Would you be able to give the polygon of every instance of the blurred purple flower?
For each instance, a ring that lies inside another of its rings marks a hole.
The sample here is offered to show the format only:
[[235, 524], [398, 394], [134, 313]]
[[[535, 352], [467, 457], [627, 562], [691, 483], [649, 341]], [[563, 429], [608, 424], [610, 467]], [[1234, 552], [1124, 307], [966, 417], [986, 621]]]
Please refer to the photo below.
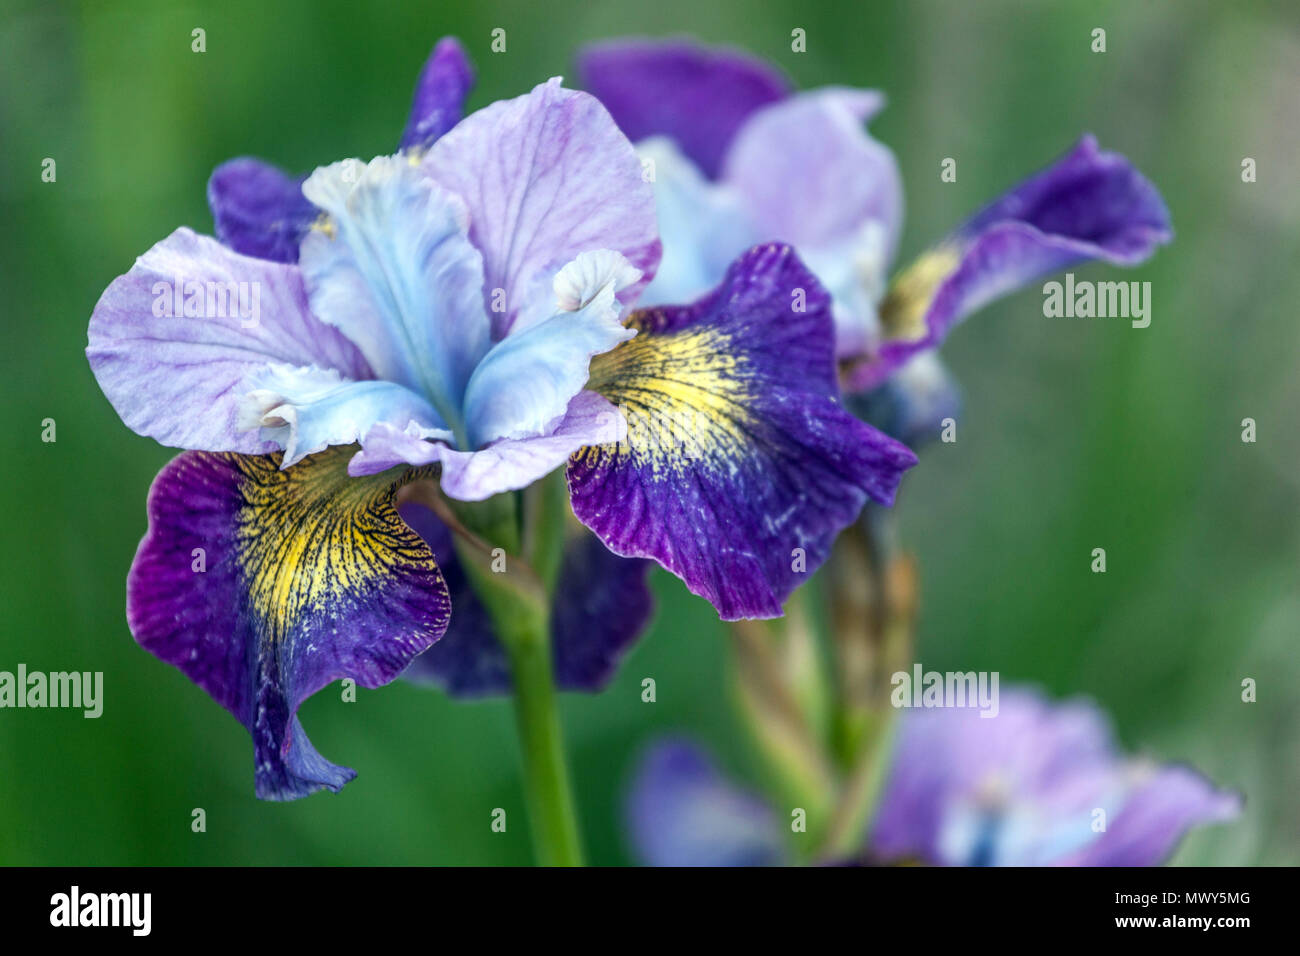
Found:
[[[1219, 790], [1192, 769], [1127, 757], [1117, 751], [1109, 726], [1094, 704], [1078, 701], [1052, 705], [1035, 692], [1018, 688], [1003, 694], [997, 717], [985, 718], [974, 707], [904, 711], [893, 761], [861, 860], [877, 863], [920, 862], [933, 865], [1148, 866], [1164, 862], [1190, 827], [1233, 819], [1242, 807], [1239, 795]], [[657, 865], [727, 865], [782, 862], [779, 823], [752, 798], [719, 778], [706, 756], [688, 744], [675, 742], [653, 750], [636, 776], [628, 806], [631, 840], [642, 860]]]

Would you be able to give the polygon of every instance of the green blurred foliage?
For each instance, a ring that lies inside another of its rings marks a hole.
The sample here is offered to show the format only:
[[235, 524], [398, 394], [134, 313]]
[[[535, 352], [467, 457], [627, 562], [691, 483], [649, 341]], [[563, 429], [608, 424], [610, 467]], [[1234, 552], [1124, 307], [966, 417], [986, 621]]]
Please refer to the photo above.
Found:
[[[904, 259], [1088, 131], [1132, 158], [1165, 192], [1178, 239], [1129, 278], [1153, 283], [1154, 322], [1140, 332], [1119, 321], [1043, 319], [1036, 287], [988, 308], [953, 337], [944, 354], [967, 390], [958, 443], [929, 448], [899, 497], [903, 542], [921, 557], [924, 587], [919, 656], [928, 669], [981, 669], [1100, 700], [1129, 748], [1192, 763], [1248, 796], [1242, 821], [1193, 835], [1177, 857], [1183, 863], [1300, 863], [1300, 706], [1297, 397], [1300, 192], [1294, 188], [1300, 141], [1300, 37], [1294, 5], [1253, 3], [789, 2], [742, 0], [477, 4], [266, 0], [0, 4], [0, 286], [4, 469], [0, 469], [0, 668], [103, 670], [105, 715], [90, 721], [73, 711], [0, 711], [0, 863], [173, 864], [523, 863], [531, 859], [508, 702], [459, 703], [402, 682], [344, 704], [333, 689], [307, 703], [302, 716], [320, 752], [361, 772], [345, 792], [277, 806], [253, 799], [251, 743], [237, 724], [179, 674], [136, 648], [123, 621], [124, 578], [143, 528], [145, 489], [170, 452], [126, 430], [100, 393], [84, 361], [85, 325], [98, 294], [142, 252], [181, 223], [211, 232], [204, 191], [210, 169], [232, 155], [255, 154], [294, 170], [394, 149], [416, 72], [439, 35], [461, 36], [480, 69], [474, 107], [569, 71], [578, 44], [607, 35], [684, 33], [745, 48], [778, 62], [798, 84], [879, 86], [891, 96], [873, 131], [897, 151], [908, 191]], [[661, 573], [657, 622], [604, 695], [565, 698], [564, 713], [591, 858], [625, 863], [621, 795], [636, 754], [651, 737], [678, 730], [702, 738], [739, 777], [756, 773], [731, 700], [723, 631], [708, 607]], [[1107, 548], [1108, 574], [1088, 572], [1091, 548]], [[1239, 441], [1241, 418], [1257, 419], [1258, 444]], [[1243, 677], [1259, 681], [1259, 703], [1240, 702]], [[1240, 181], [1242, 157], [1258, 160], [1258, 183]], [[939, 182], [942, 158], [958, 159], [957, 182]], [[508, 810], [507, 834], [489, 831], [494, 807]], [[658, 703], [640, 702], [641, 679], [657, 680]], [[507, 30], [507, 53], [489, 52], [490, 31]], [[57, 419], [58, 443], [40, 442], [43, 418]], [[1090, 52], [1090, 31], [1107, 29], [1107, 53]], [[807, 53], [790, 52], [792, 28], [807, 30]], [[190, 832], [192, 808], [207, 810], [207, 833]], [[40, 181], [43, 158], [57, 159], [57, 183]], [[193, 28], [206, 29], [207, 53], [191, 52]]]

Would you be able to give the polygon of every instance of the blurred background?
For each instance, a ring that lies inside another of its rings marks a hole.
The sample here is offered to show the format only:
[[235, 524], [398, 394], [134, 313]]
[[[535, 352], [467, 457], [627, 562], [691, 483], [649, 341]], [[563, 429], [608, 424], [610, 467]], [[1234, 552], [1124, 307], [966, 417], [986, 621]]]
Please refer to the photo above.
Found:
[[[553, 74], [570, 75], [577, 45], [609, 35], [686, 33], [769, 57], [801, 87], [836, 84], [883, 88], [891, 103], [871, 129], [898, 154], [907, 190], [904, 261], [985, 201], [1064, 151], [1086, 130], [1133, 160], [1164, 191], [1178, 237], [1139, 271], [1106, 277], [1152, 282], [1153, 324], [1140, 332], [1122, 321], [1043, 319], [1038, 286], [986, 309], [952, 336], [943, 354], [966, 390], [958, 442], [926, 449], [898, 499], [903, 543], [921, 559], [923, 593], [918, 658], [928, 670], [992, 670], [1058, 695], [1089, 694], [1110, 712], [1125, 748], [1191, 764], [1247, 797], [1240, 821], [1192, 834], [1175, 859], [1181, 863], [1300, 864], [1300, 428], [1299, 271], [1300, 9], [1289, 3], [778, 2], [771, 0], [480, 3], [224, 0], [220, 3], [0, 0], [0, 386], [5, 434], [0, 482], [0, 669], [104, 671], [105, 705], [98, 721], [71, 710], [0, 710], [0, 864], [487, 864], [531, 861], [509, 702], [460, 703], [401, 682], [346, 703], [325, 690], [301, 714], [319, 751], [361, 774], [345, 791], [279, 806], [254, 800], [249, 736], [178, 672], [137, 648], [124, 623], [124, 578], [145, 524], [145, 490], [171, 452], [126, 430], [100, 392], [84, 360], [86, 323], [99, 293], [152, 244], [182, 224], [211, 233], [204, 184], [219, 161], [250, 153], [299, 172], [335, 159], [394, 150], [417, 72], [438, 36], [459, 35], [480, 70], [471, 108], [523, 92]], [[640, 748], [667, 730], [702, 738], [733, 776], [754, 780], [755, 764], [728, 693], [724, 633], [710, 607], [659, 572], [657, 620], [603, 695], [565, 697], [563, 709], [590, 857], [600, 863], [629, 862], [621, 824], [623, 791]], [[1108, 574], [1089, 573], [1091, 548], [1107, 548]], [[957, 182], [939, 182], [942, 158], [958, 159]], [[494, 807], [508, 810], [507, 834], [489, 832]], [[1258, 680], [1258, 703], [1240, 702], [1243, 678]], [[1242, 418], [1257, 420], [1258, 443], [1240, 441]], [[642, 678], [656, 678], [658, 702], [641, 703]], [[1107, 53], [1090, 52], [1091, 30], [1107, 29]], [[506, 29], [507, 52], [489, 52], [492, 29]], [[1242, 158], [1256, 159], [1258, 182], [1241, 182]], [[807, 30], [807, 53], [791, 53], [793, 28]], [[190, 832], [194, 807], [206, 809], [207, 833]], [[44, 418], [57, 420], [57, 443], [40, 441]], [[44, 158], [57, 159], [57, 182], [41, 182]], [[206, 30], [206, 53], [191, 52], [191, 30]]]

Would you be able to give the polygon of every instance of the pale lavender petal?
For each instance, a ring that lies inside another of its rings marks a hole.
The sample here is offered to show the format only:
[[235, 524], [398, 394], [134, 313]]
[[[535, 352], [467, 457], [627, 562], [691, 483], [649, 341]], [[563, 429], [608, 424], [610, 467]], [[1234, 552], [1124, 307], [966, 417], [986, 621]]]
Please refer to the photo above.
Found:
[[887, 258], [892, 258], [902, 223], [903, 204], [901, 178], [893, 152], [870, 136], [863, 126], [884, 106], [884, 97], [877, 91], [830, 87], [798, 94], [754, 113], [738, 133], [724, 165], [723, 178], [740, 192], [758, 228], [760, 241], [784, 241], [799, 248], [832, 246], [857, 236], [868, 222], [883, 226]]
[[734, 259], [761, 239], [736, 190], [727, 184], [710, 181], [668, 138], [655, 138], [638, 144], [638, 153], [654, 169], [656, 210], [664, 254], [656, 274], [637, 301], [638, 307], [681, 304], [694, 301], [717, 285]]
[[1080, 853], [1062, 863], [1078, 866], [1154, 866], [1166, 862], [1188, 830], [1196, 826], [1233, 820], [1240, 814], [1243, 802], [1239, 794], [1218, 789], [1202, 775], [1188, 767], [1170, 766], [1159, 768], [1141, 765], [1135, 769], [1133, 789], [1117, 815], [1110, 820], [1105, 833]]
[[626, 423], [617, 409], [599, 395], [583, 390], [572, 400], [564, 417], [548, 434], [531, 438], [499, 441], [477, 451], [460, 451], [440, 442], [427, 441], [412, 430], [403, 431], [386, 424], [377, 425], [363, 438], [363, 447], [349, 463], [349, 472], [356, 476], [375, 474], [399, 464], [421, 465], [442, 462], [441, 488], [448, 496], [467, 501], [482, 500], [500, 492], [524, 488], [566, 462], [573, 452], [587, 445], [621, 441], [626, 435]]
[[127, 426], [168, 446], [201, 450], [265, 453], [279, 446], [240, 426], [240, 402], [272, 365], [309, 366], [336, 371], [343, 379], [368, 379], [374, 376], [360, 352], [340, 331], [318, 320], [310, 311], [300, 273], [296, 267], [240, 255], [215, 240], [181, 228], [140, 257], [129, 272], [115, 280], [102, 295], [90, 320], [87, 356], [102, 389]]
[[640, 160], [602, 106], [591, 95], [564, 89], [556, 78], [524, 96], [494, 104], [469, 116], [435, 144], [423, 159], [423, 171], [468, 204], [471, 239], [482, 254], [484, 265], [483, 295], [496, 339], [505, 337], [521, 313], [533, 315], [531, 297], [549, 294], [551, 280], [560, 268], [583, 252], [607, 248], [621, 253], [643, 273], [643, 282], [620, 293], [621, 302], [629, 302], [653, 273], [660, 255], [652, 189], [643, 179]]

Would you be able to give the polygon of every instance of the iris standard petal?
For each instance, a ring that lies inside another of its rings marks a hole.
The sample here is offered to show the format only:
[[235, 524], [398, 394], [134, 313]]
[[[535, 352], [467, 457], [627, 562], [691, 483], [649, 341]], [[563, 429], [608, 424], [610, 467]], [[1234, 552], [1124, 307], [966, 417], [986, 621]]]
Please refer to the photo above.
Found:
[[759, 108], [787, 97], [791, 88], [780, 72], [756, 58], [735, 50], [707, 47], [685, 40], [621, 39], [587, 46], [577, 58], [583, 85], [602, 101], [622, 130], [635, 142], [653, 136], [670, 136], [709, 178], [717, 177], [732, 139], [745, 121]]
[[636, 856], [650, 866], [755, 866], [778, 865], [788, 859], [775, 813], [760, 800], [725, 781], [702, 750], [684, 741], [665, 741], [656, 745], [644, 756], [630, 789], [627, 806], [628, 829]]
[[303, 176], [292, 176], [272, 165], [254, 158], [242, 157], [227, 161], [214, 170], [208, 182], [207, 195], [218, 240], [241, 254], [292, 264], [298, 260], [299, 244], [319, 213], [302, 193]]
[[314, 231], [303, 241], [300, 260], [314, 313], [349, 336], [363, 351], [379, 377], [405, 386], [427, 398], [453, 432], [463, 438], [462, 400], [470, 374], [489, 347], [489, 324], [479, 292], [483, 281], [482, 259], [469, 241], [463, 203], [426, 178], [411, 159], [400, 155], [373, 159], [368, 165], [352, 159], [316, 170], [303, 186], [308, 197], [331, 217], [325, 228]]
[[524, 96], [492, 104], [468, 117], [427, 151], [422, 170], [469, 205], [470, 236], [484, 259], [483, 299], [492, 319], [494, 339], [504, 338], [521, 314], [544, 319], [550, 312], [537, 313], [530, 298], [539, 295], [548, 300], [554, 273], [582, 252], [607, 248], [623, 254], [643, 275], [642, 283], [621, 292], [620, 299], [628, 303], [654, 272], [660, 253], [652, 190], [634, 150], [601, 105], [590, 95], [562, 88], [556, 78]]
[[909, 449], [857, 420], [837, 404], [829, 297], [788, 246], [766, 244], [743, 254], [717, 289], [692, 306], [636, 312], [629, 321], [639, 336], [593, 361], [590, 386], [620, 407], [627, 419], [627, 442], [585, 449], [570, 461], [568, 479], [574, 513], [618, 555], [654, 558], [714, 604], [723, 619], [779, 616], [784, 598], [823, 561], [836, 534], [856, 517], [868, 499], [891, 504], [902, 473], [916, 461]]
[[[647, 627], [653, 610], [653, 597], [646, 579], [651, 562], [615, 556], [597, 539], [584, 529], [567, 540], [550, 615], [554, 681], [561, 690], [593, 692], [602, 690], [615, 673], [619, 662]], [[399, 508], [404, 520], [428, 542], [448, 583], [455, 613], [445, 636], [410, 665], [402, 676], [419, 683], [433, 683], [457, 698], [509, 693], [511, 684], [508, 658], [492, 627], [490, 618], [473, 592], [456, 557], [450, 531], [426, 508], [413, 502]]]
[[[884, 97], [876, 91], [829, 87], [795, 95], [756, 112], [740, 130], [726, 160], [722, 182], [738, 195], [753, 224], [757, 240], [791, 243], [832, 296], [837, 338], [837, 356], [860, 354], [881, 339], [876, 306], [885, 289], [888, 270], [895, 254], [903, 218], [902, 181], [893, 152], [870, 136], [863, 126], [884, 106]], [[666, 245], [673, 238], [665, 232]]]
[[740, 193], [764, 240], [780, 240], [799, 248], [832, 246], [859, 235], [867, 222], [879, 223], [884, 231], [886, 260], [892, 259], [902, 225], [903, 203], [901, 176], [893, 152], [866, 133], [864, 126], [885, 104], [879, 91], [829, 87], [797, 94], [754, 113], [739, 131], [726, 159], [722, 177]]
[[871, 354], [861, 356], [846, 372], [847, 385], [856, 391], [876, 386], [914, 354], [937, 346], [966, 315], [1038, 278], [1093, 258], [1121, 266], [1136, 266], [1173, 237], [1169, 214], [1159, 193], [1122, 155], [1100, 151], [1094, 138], [1086, 135], [1068, 155], [1013, 189], [972, 218], [964, 227], [897, 275], [879, 309], [885, 341]]
[[262, 453], [277, 450], [276, 443], [241, 425], [241, 401], [274, 366], [308, 367], [335, 372], [343, 379], [356, 380], [374, 377], [363, 355], [344, 334], [314, 317], [297, 267], [240, 255], [212, 239], [181, 228], [140, 257], [130, 271], [113, 282], [97, 302], [89, 325], [87, 357], [101, 388], [127, 426], [168, 446], [200, 450]]
[[414, 94], [411, 112], [398, 147], [402, 150], [424, 150], [459, 122], [463, 114], [464, 102], [474, 82], [473, 68], [459, 41], [453, 37], [445, 37], [439, 40], [419, 76]]
[[245, 725], [254, 741], [256, 792], [262, 799], [293, 799], [323, 788], [337, 791], [356, 774], [319, 756], [295, 716], [302, 701], [333, 681], [347, 677], [368, 688], [386, 684], [445, 631], [450, 611], [447, 590], [428, 546], [400, 520], [393, 503], [398, 483], [390, 478], [360, 481], [346, 477], [347, 450], [333, 449], [282, 472], [277, 457], [184, 453], [163, 468], [149, 493], [149, 529], [137, 553], [128, 581], [127, 614], [132, 634], [146, 650], [181, 670]]

